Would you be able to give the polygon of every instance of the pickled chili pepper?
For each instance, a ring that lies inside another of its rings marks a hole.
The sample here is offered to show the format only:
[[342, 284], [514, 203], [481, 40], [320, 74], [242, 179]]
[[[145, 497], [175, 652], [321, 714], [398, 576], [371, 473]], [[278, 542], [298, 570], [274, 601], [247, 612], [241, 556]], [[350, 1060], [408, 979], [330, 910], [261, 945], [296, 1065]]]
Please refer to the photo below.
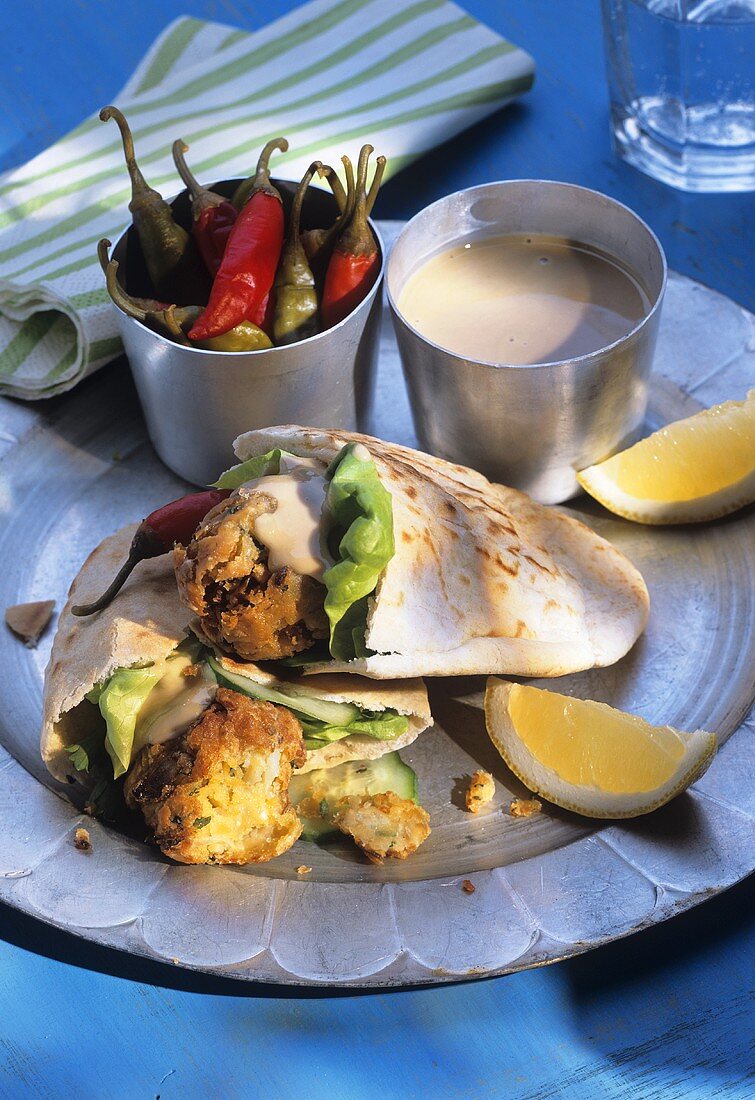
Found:
[[352, 312], [368, 294], [377, 279], [380, 268], [380, 258], [377, 243], [368, 224], [369, 213], [376, 198], [385, 166], [385, 158], [378, 158], [375, 176], [368, 196], [366, 189], [366, 176], [369, 157], [373, 150], [371, 146], [365, 144], [360, 152], [354, 209], [345, 227], [338, 237], [327, 267], [321, 305], [321, 316], [324, 329], [337, 324]]
[[186, 231], [174, 221], [170, 206], [159, 193], [148, 185], [136, 162], [132, 135], [124, 115], [113, 105], [101, 109], [99, 116], [103, 122], [113, 118], [120, 129], [127, 169], [131, 182], [132, 195], [129, 207], [142, 249], [148, 273], [158, 294], [185, 305], [191, 302], [205, 302], [209, 293], [209, 278], [197, 253], [193, 240]]
[[[164, 303], [153, 299], [149, 299], [128, 295], [128, 301], [131, 307], [146, 312], [158, 312], [167, 309], [169, 303]], [[102, 238], [98, 243], [97, 249], [98, 257], [103, 273], [107, 279], [110, 260], [109, 251], [111, 247], [111, 241], [106, 238]]]
[[268, 161], [273, 149], [287, 149], [288, 143], [280, 137], [267, 143], [259, 158], [254, 191], [241, 211], [232, 229], [220, 268], [215, 278], [207, 308], [190, 332], [190, 339], [201, 340], [221, 335], [241, 322], [259, 317], [259, 310], [272, 287], [283, 244], [284, 228], [284, 213], [280, 194], [270, 181]]
[[185, 334], [187, 329], [191, 327], [201, 314], [201, 307], [186, 306], [182, 307], [168, 306], [157, 301], [132, 297], [121, 286], [117, 277], [119, 266], [118, 261], [110, 260], [107, 265], [105, 273], [107, 289], [112, 301], [123, 313], [138, 320], [154, 331], [178, 343], [188, 346], [189, 342]]
[[199, 184], [189, 169], [185, 161], [184, 154], [188, 149], [187, 145], [179, 139], [173, 143], [172, 153], [175, 166], [191, 197], [192, 234], [207, 269], [212, 277], [216, 275], [221, 263], [231, 229], [236, 220], [237, 212], [232, 203], [216, 193]]
[[319, 174], [328, 180], [339, 208], [339, 214], [330, 227], [307, 230], [301, 234], [304, 249], [318, 285], [322, 284], [335, 241], [339, 232], [346, 223], [351, 213], [355, 196], [355, 183], [352, 163], [348, 156], [342, 156], [348, 186], [345, 190], [332, 166], [326, 165], [319, 169]]
[[[237, 211], [241, 210], [252, 195], [256, 191], [260, 165], [258, 160], [255, 174], [242, 181], [237, 187], [232, 197], [231, 202], [234, 207]], [[276, 148], [285, 153], [288, 149], [288, 142], [283, 138], [278, 138], [268, 143], [263, 150], [260, 160], [265, 156], [265, 151], [269, 147]]]
[[192, 345], [206, 350], [228, 351], [230, 352], [262, 350], [272, 347], [273, 343], [268, 335], [262, 328], [250, 321], [243, 321], [227, 332], [217, 337], [211, 337], [197, 342], [191, 341]]
[[141, 522], [134, 535], [127, 559], [106, 591], [96, 600], [88, 604], [72, 606], [71, 613], [77, 616], [87, 616], [105, 608], [117, 594], [134, 568], [140, 561], [167, 553], [176, 544], [187, 546], [198, 526], [213, 507], [230, 495], [230, 490], [214, 489], [185, 496], [162, 506], [154, 511]]
[[317, 170], [317, 164], [312, 164], [303, 177], [296, 192], [291, 209], [288, 233], [274, 283], [275, 307], [273, 334], [275, 345], [290, 344], [316, 334], [318, 330], [318, 302], [314, 278], [300, 238], [300, 219], [303, 200], [312, 178]]

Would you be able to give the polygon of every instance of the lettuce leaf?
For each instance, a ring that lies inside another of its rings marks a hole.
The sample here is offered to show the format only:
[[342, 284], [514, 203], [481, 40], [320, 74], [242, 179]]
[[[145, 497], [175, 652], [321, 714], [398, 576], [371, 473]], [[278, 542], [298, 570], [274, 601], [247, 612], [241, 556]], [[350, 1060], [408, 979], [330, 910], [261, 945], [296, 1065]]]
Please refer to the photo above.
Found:
[[327, 503], [330, 525], [327, 535], [328, 550], [335, 564], [324, 573], [323, 582], [327, 590], [324, 607], [330, 623], [330, 652], [333, 658], [346, 661], [366, 655], [365, 640], [369, 596], [375, 591], [380, 575], [394, 554], [395, 548], [393, 528], [392, 497], [381, 483], [372, 458], [363, 459], [356, 450], [357, 444], [348, 444], [331, 463], [326, 475], [329, 480]]
[[233, 490], [249, 481], [266, 475], [279, 473], [281, 456], [285, 453], [278, 447], [262, 455], [254, 457], [232, 467], [224, 472], [211, 486], [215, 488]]
[[162, 662], [149, 667], [120, 669], [113, 674], [100, 691], [98, 706], [106, 723], [105, 746], [112, 761], [115, 779], [126, 773], [130, 765], [136, 724], [139, 711], [149, 693], [161, 678], [165, 670]]
[[316, 749], [354, 734], [372, 737], [378, 740], [392, 740], [406, 732], [409, 724], [409, 718], [393, 710], [389, 709], [382, 712], [373, 712], [363, 711], [359, 718], [345, 726], [331, 726], [297, 714], [304, 733], [305, 744], [308, 749]]

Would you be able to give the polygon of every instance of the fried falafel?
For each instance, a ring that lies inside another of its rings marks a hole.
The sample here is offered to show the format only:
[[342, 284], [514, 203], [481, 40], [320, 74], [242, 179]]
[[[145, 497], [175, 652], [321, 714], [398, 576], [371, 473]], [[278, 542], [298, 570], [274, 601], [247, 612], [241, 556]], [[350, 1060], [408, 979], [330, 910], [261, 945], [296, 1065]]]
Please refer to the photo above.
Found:
[[200, 619], [204, 632], [213, 643], [248, 660], [275, 660], [309, 649], [317, 640], [328, 638], [328, 622], [324, 609], [325, 588], [313, 577], [301, 575], [288, 567], [272, 571], [268, 563], [268, 550], [253, 537], [254, 522], [260, 515], [275, 511], [276, 501], [266, 493], [238, 490], [208, 513], [187, 547], [175, 546], [174, 565], [179, 591], [185, 603]]
[[145, 746], [125, 779], [124, 794], [129, 808], [141, 811], [159, 849], [175, 861], [192, 864], [242, 864], [266, 861], [287, 851], [301, 835], [302, 824], [287, 795], [293, 767], [302, 765], [307, 758], [300, 723], [289, 710], [221, 687], [210, 705], [195, 724], [175, 739]]

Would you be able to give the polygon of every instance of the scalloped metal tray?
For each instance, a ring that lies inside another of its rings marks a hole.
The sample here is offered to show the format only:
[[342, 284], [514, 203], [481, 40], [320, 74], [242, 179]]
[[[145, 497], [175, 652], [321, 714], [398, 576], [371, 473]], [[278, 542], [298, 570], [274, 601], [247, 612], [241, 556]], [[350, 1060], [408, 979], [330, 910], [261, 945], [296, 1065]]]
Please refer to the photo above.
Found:
[[[614, 667], [561, 679], [557, 686], [684, 728], [715, 727], [724, 743], [711, 769], [684, 797], [636, 822], [600, 825], [551, 808], [531, 819], [514, 819], [505, 811], [511, 798], [524, 792], [486, 740], [481, 710], [482, 680], [467, 677], [429, 682], [436, 725], [404, 753], [420, 777], [422, 800], [432, 814], [433, 832], [425, 846], [406, 864], [368, 866], [345, 844], [327, 848], [301, 843], [279, 860], [256, 868], [191, 868], [168, 863], [159, 853], [80, 815], [42, 768], [37, 751], [42, 676], [53, 632], [32, 652], [0, 631], [0, 899], [61, 928], [112, 947], [235, 978], [290, 983], [378, 986], [430, 983], [513, 971], [558, 960], [661, 921], [733, 884], [754, 869], [755, 803], [749, 778], [752, 724], [741, 726], [753, 697], [755, 524], [752, 511], [700, 528], [648, 530], [607, 516], [601, 509], [578, 500], [574, 511], [628, 553], [648, 580], [653, 608], [647, 632], [629, 656]], [[0, 605], [53, 596], [60, 605], [78, 565], [102, 536], [181, 491], [181, 484], [154, 458], [125, 368], [102, 373], [44, 411], [0, 403], [1, 451]], [[414, 439], [391, 330], [383, 328], [374, 433], [410, 444]], [[720, 296], [677, 276], [662, 331], [658, 367], [667, 372], [677, 351], [679, 313], [722, 309]], [[672, 382], [657, 376], [651, 393], [650, 428], [688, 414], [700, 407]], [[489, 813], [473, 818], [462, 809], [464, 778], [482, 764], [497, 778], [497, 795]], [[83, 820], [91, 834], [93, 851], [83, 855], [72, 846], [73, 831]], [[710, 348], [698, 347], [699, 360], [710, 370]], [[304, 880], [294, 870], [301, 862], [313, 867]], [[463, 878], [475, 884], [474, 894], [461, 890]]]

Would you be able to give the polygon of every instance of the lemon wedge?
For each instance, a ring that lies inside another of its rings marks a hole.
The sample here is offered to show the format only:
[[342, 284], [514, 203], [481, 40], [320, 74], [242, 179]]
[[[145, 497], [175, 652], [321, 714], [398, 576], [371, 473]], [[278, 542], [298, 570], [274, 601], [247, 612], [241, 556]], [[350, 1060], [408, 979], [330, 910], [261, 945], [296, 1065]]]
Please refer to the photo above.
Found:
[[755, 390], [751, 390], [745, 401], [728, 401], [666, 426], [633, 446], [598, 464], [589, 467], [577, 474], [579, 482], [586, 491], [611, 511], [630, 520], [654, 525], [705, 521], [721, 517], [755, 500]]
[[668, 726], [654, 727], [642, 719], [594, 701], [585, 701], [492, 677], [488, 680], [485, 697], [485, 715], [488, 734], [509, 768], [532, 791], [555, 804], [588, 817], [607, 818], [627, 818], [642, 815], [660, 807], [684, 790], [708, 768], [716, 749], [716, 735], [702, 730], [686, 734]]

